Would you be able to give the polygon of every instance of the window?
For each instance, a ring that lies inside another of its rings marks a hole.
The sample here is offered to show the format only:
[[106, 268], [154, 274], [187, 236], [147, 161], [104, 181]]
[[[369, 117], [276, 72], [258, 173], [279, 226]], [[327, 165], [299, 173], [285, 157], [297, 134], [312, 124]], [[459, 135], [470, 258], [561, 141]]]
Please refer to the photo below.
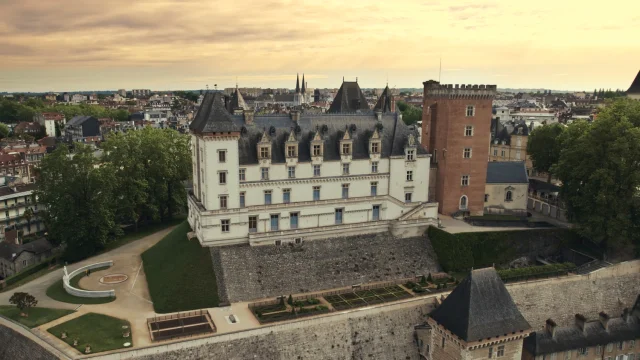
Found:
[[279, 230], [279, 215], [277, 214], [272, 214], [270, 217], [270, 221], [271, 231], [275, 231]]
[[405, 192], [405, 203], [411, 203], [412, 201], [412, 194], [411, 192], [407, 192], [406, 194]]
[[250, 233], [254, 233], [257, 232], [257, 228], [258, 218], [257, 216], [249, 216], [249, 222], [248, 220], [249, 226], [249, 231]]
[[245, 192], [240, 192], [240, 207], [243, 208], [245, 207]]
[[504, 345], [500, 345], [499, 347], [498, 345], [497, 352], [497, 357], [502, 357], [504, 356], [504, 352], [505, 348]]
[[602, 352], [602, 345], [597, 345], [596, 349], [595, 351], [596, 355], [600, 355]]
[[373, 205], [372, 212], [372, 219], [373, 221], [377, 221], [379, 220], [380, 212], [380, 205]]
[[379, 143], [377, 142], [372, 142], [371, 145], [371, 153], [374, 154], [378, 154], [379, 152]]
[[407, 150], [407, 160], [409, 161], [413, 161], [415, 158], [415, 150]]
[[342, 184], [342, 198], [345, 199], [349, 198], [349, 184]]
[[343, 175], [348, 175], [349, 173], [349, 167], [350, 167], [348, 163], [344, 163], [343, 165], [342, 163], [342, 169]]
[[410, 170], [406, 172], [406, 181], [413, 181], [413, 171]]
[[566, 350], [565, 356], [565, 360], [570, 360], [571, 358], [571, 352], [572, 354], [571, 350], [567, 351]]
[[321, 156], [321, 145], [313, 145], [313, 156]]
[[346, 143], [344, 144], [342, 144], [342, 155], [350, 155], [351, 153], [351, 148], [350, 144]]
[[505, 150], [501, 150], [501, 155], [504, 159], [505, 155]]
[[226, 195], [222, 195], [219, 197], [220, 203], [220, 208], [223, 209], [227, 209], [228, 201], [228, 196]]
[[280, 240], [275, 240], [274, 244], [277, 246], [280, 246], [282, 243], [282, 241]]
[[260, 158], [263, 159], [268, 159], [270, 157], [269, 154], [269, 147], [263, 146], [265, 147], [260, 147]]
[[505, 201], [509, 202], [512, 201], [512, 190], [511, 192], [510, 190], [506, 192], [505, 197]]
[[226, 150], [220, 150], [218, 151], [219, 161], [221, 163], [225, 163], [226, 161]]
[[606, 351], [608, 352], [612, 352], [613, 350], [613, 344], [611, 343], [609, 344], [607, 344], [606, 347]]
[[377, 196], [377, 189], [378, 183], [376, 182], [371, 182], [371, 196]]
[[629, 343], [629, 348], [631, 349], [635, 347], [635, 340], [630, 340]]
[[[516, 145], [519, 147], [522, 145], [522, 141], [521, 137], [517, 137]], [[521, 130], [520, 128], [519, 130]]]
[[288, 178], [292, 179], [295, 178], [295, 167], [288, 167]]
[[371, 165], [371, 172], [374, 173], [378, 173], [378, 162], [372, 162]]
[[270, 205], [272, 202], [272, 192], [271, 190], [268, 190], [264, 191], [264, 204], [266, 205]]
[[469, 184], [469, 175], [463, 175], [461, 178], [461, 185], [464, 186], [468, 186]]
[[520, 150], [516, 150], [516, 156], [515, 154], [516, 160], [520, 160], [521, 158], [521, 152]]
[[624, 348], [624, 341], [621, 341], [617, 343], [617, 349], [619, 350], [623, 350]]
[[471, 117], [475, 115], [475, 107], [470, 105], [466, 107], [466, 115], [467, 117]]
[[584, 347], [580, 347], [582, 348], [578, 348], [577, 353], [579, 355], [587, 355], [588, 353], [588, 348]]
[[465, 127], [465, 136], [469, 137], [472, 136], [473, 136], [473, 126], [468, 125], [468, 126]]
[[493, 356], [493, 347], [489, 347], [488, 352], [488, 357], [490, 360]]
[[636, 358], [635, 354], [631, 353], [627, 355], [627, 360], [635, 360]]
[[283, 203], [290, 203], [290, 198], [291, 190], [289, 189], [283, 189]]
[[295, 244], [301, 244], [302, 242], [302, 238], [295, 238], [294, 241]]
[[224, 233], [228, 233], [230, 230], [230, 220], [226, 219], [227, 220], [221, 220], [221, 231]]
[[320, 165], [313, 165], [313, 175], [314, 177], [318, 177], [321, 176], [321, 170]]
[[472, 149], [470, 148], [464, 148], [463, 153], [463, 158], [471, 158]]
[[227, 172], [220, 172], [218, 173], [219, 177], [219, 182], [222, 186], [223, 185], [227, 183]]
[[245, 181], [246, 179], [246, 169], [242, 168], [243, 169], [239, 169], [239, 180], [241, 181]]
[[319, 201], [320, 199], [320, 186], [314, 186], [313, 189], [313, 200], [315, 201]]
[[342, 224], [343, 220], [343, 210], [345, 210], [341, 208], [339, 209], [335, 209], [335, 224]]
[[295, 212], [291, 213], [290, 214], [290, 228], [293, 229], [297, 229], [298, 227], [298, 223], [299, 213]]
[[23, 262], [23, 266], [26, 266], [27, 264], [27, 260], [23, 260], [22, 264]]
[[269, 168], [261, 168], [261, 180], [269, 180]]
[[467, 208], [468, 199], [466, 195], [464, 195], [460, 198], [459, 209], [462, 210], [466, 210]]
[[290, 157], [295, 157], [297, 156], [296, 151], [296, 146], [287, 146], [287, 156]]
[[496, 149], [493, 150], [493, 155], [496, 156], [498, 155], [498, 150]]
[[485, 194], [484, 197], [484, 202], [488, 202], [489, 194]]

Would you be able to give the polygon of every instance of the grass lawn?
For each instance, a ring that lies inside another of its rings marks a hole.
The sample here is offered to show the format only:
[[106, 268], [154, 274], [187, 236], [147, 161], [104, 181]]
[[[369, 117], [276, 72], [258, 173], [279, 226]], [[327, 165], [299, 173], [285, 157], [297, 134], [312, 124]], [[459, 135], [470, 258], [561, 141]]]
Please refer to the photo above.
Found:
[[488, 214], [484, 214], [486, 215], [478, 216], [470, 216], [469, 219], [472, 220], [479, 220], [500, 221], [526, 221], [526, 217], [519, 217], [512, 215], [489, 214]]
[[178, 225], [186, 219], [186, 215], [178, 215], [171, 221], [167, 223], [159, 223], [153, 224], [143, 227], [139, 227], [138, 232], [132, 232], [123, 236], [120, 238], [108, 243], [105, 247], [100, 253], [107, 252], [124, 245], [150, 235], [156, 232], [163, 230], [172, 226]]
[[[78, 304], [102, 304], [111, 302], [115, 300], [115, 297], [99, 298], [86, 298], [74, 296], [67, 293], [64, 288], [62, 278], [49, 287], [46, 292], [47, 296], [55, 300], [67, 303]], [[70, 284], [74, 287], [78, 288], [78, 281], [86, 274], [82, 273], [83, 274], [79, 274], [70, 280]]]
[[20, 316], [20, 310], [14, 306], [0, 306], [0, 314], [14, 321], [22, 324], [30, 328], [33, 328], [52, 321], [72, 313], [74, 312], [73, 310], [57, 309], [35, 307], [28, 310], [28, 317], [24, 317]]
[[202, 248], [196, 239], [188, 240], [186, 235], [190, 230], [189, 223], [185, 221], [155, 245], [142, 254], [144, 269], [155, 311], [159, 313], [177, 312], [218, 306], [219, 302], [215, 275], [212, 266], [211, 254], [207, 248]]
[[[84, 354], [86, 344], [90, 345], [92, 353], [100, 352], [123, 348], [126, 341], [132, 343], [132, 338], [131, 334], [128, 338], [123, 338], [123, 331], [131, 329], [129, 321], [95, 313], [89, 313], [61, 324], [47, 330], [52, 334]], [[67, 338], [61, 339], [61, 333], [67, 332]], [[73, 346], [73, 339], [78, 339], [78, 346]], [[122, 326], [127, 326], [127, 329], [123, 329]]]
[[61, 267], [60, 265], [56, 265], [54, 268], [48, 269], [50, 268], [45, 268], [38, 271], [2, 289], [0, 289], [0, 292], [6, 292], [12, 290], [29, 282], [39, 277], [47, 274], [52, 271], [60, 269]]

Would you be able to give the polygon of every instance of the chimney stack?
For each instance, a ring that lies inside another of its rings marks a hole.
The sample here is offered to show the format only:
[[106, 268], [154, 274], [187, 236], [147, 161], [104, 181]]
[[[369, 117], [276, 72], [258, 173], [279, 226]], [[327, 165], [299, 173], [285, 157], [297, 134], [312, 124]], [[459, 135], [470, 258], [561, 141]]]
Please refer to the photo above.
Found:
[[576, 314], [575, 317], [575, 324], [579, 329], [579, 330], [583, 331], [586, 320], [586, 319], [583, 315], [579, 314]]
[[246, 126], [247, 125], [251, 125], [253, 124], [254, 116], [254, 111], [252, 110], [244, 110], [243, 113]]
[[376, 110], [375, 113], [377, 121], [380, 122], [382, 119], [382, 111], [378, 110]]
[[552, 338], [554, 337], [557, 326], [555, 322], [551, 319], [547, 319], [545, 325], [545, 329], [552, 337]]
[[604, 328], [606, 329], [604, 330], [608, 330], [608, 323], [610, 319], [609, 315], [604, 312], [600, 312], [599, 315], [599, 320]]
[[290, 115], [292, 120], [296, 123], [298, 123], [300, 119], [300, 111], [296, 110], [291, 110]]

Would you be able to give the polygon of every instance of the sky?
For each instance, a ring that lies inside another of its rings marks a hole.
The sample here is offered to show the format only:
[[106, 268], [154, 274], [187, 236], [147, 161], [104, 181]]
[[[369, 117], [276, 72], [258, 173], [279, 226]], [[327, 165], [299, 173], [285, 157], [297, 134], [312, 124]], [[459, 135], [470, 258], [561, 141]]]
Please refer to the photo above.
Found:
[[395, 87], [421, 88], [424, 81], [431, 79], [454, 84], [496, 84], [501, 88], [542, 88], [560, 90], [592, 90], [596, 88], [628, 88], [640, 67], [640, 0], [581, 1], [575, 0], [502, 1], [406, 0], [402, 1], [340, 0], [293, 1], [285, 0], [0, 0], [0, 92], [96, 90], [146, 88], [157, 90], [231, 87], [238, 83], [240, 87], [295, 87], [296, 73], [304, 74], [310, 88], [338, 88], [342, 80], [356, 80], [365, 88]]

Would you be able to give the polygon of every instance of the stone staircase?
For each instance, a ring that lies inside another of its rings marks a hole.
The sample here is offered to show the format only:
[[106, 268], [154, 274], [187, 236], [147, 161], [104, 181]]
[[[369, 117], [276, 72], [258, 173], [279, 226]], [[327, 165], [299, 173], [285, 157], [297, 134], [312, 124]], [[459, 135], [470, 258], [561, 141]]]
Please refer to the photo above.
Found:
[[588, 274], [592, 272], [608, 266], [610, 264], [604, 261], [600, 260], [597, 260], [597, 259], [590, 262], [584, 264], [576, 268], [575, 271], [576, 274], [581, 275]]

